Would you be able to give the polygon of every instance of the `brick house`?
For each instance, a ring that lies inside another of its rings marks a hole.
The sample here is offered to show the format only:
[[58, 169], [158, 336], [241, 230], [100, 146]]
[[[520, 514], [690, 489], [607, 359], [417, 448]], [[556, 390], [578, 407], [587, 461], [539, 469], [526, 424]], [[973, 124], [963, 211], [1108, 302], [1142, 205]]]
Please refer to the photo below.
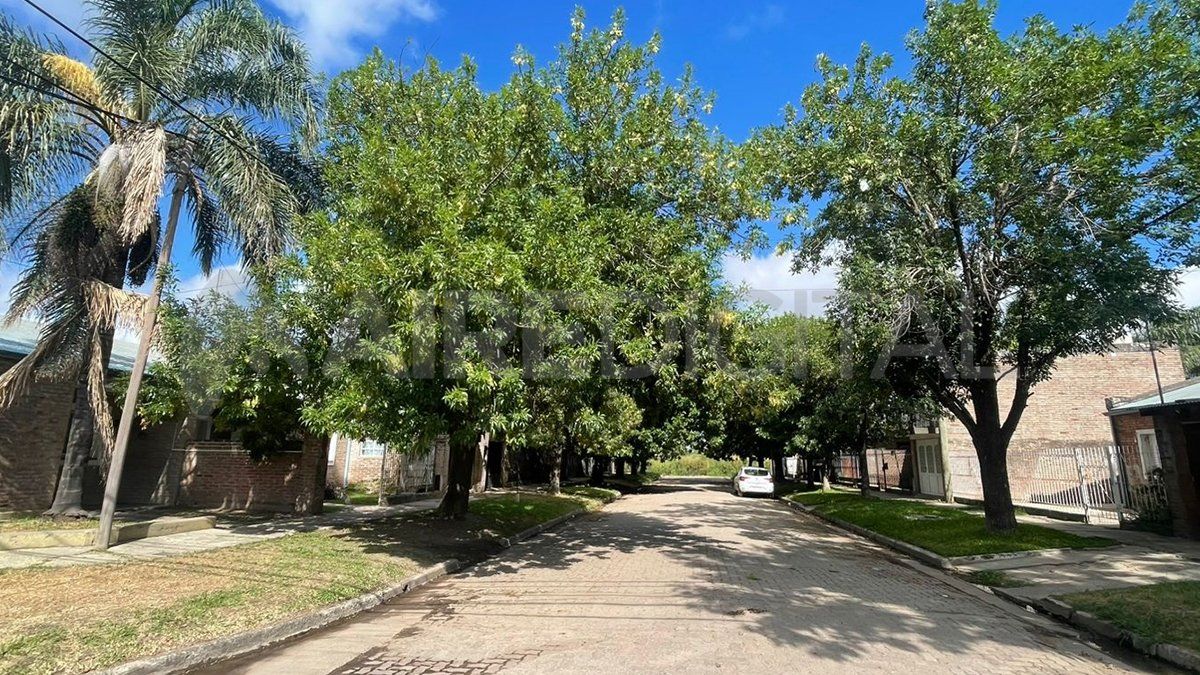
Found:
[[1162, 490], [1169, 508], [1172, 530], [1177, 534], [1200, 539], [1200, 377], [1158, 388], [1141, 395], [1112, 403], [1109, 415], [1113, 422], [1114, 436], [1122, 445], [1133, 439], [1140, 462], [1140, 471], [1135, 471], [1129, 481]]
[[370, 491], [378, 491], [381, 481], [388, 495], [437, 491], [445, 485], [448, 447], [442, 439], [435, 441], [422, 451], [411, 449], [407, 452], [399, 452], [386, 444], [369, 439], [353, 439], [337, 434], [331, 440], [327, 457], [326, 486], [336, 491], [352, 486], [359, 486]]
[[[1118, 430], [1108, 414], [1109, 402], [1115, 398], [1132, 396], [1156, 388], [1158, 382], [1175, 382], [1185, 378], [1181, 356], [1177, 348], [1157, 348], [1153, 358], [1149, 350], [1136, 344], [1119, 344], [1107, 353], [1075, 356], [1058, 360], [1051, 378], [1035, 387], [1009, 448], [1009, 472], [1014, 501], [1022, 503], [1033, 501], [1033, 492], [1045, 487], [1026, 482], [1023, 478], [1046, 473], [1045, 451], [1075, 446], [1111, 446], [1115, 436], [1136, 446], [1138, 434], [1146, 427], [1132, 425]], [[950, 500], [956, 498], [969, 500], [982, 498], [977, 457], [969, 433], [957, 419], [948, 415], [914, 428], [909, 438], [911, 456], [915, 457], [913, 489], [918, 493]], [[1001, 415], [1007, 415], [1006, 401], [1011, 401], [1013, 385], [1011, 376], [1000, 382]]]
[[[202, 419], [187, 419], [135, 431], [130, 444], [118, 499], [120, 506], [178, 506], [313, 513], [320, 512], [324, 494], [327, 440], [319, 438], [304, 438], [296, 451], [279, 453], [257, 462], [233, 439], [212, 439], [211, 427]], [[38, 381], [24, 397], [0, 413], [0, 508], [38, 512], [51, 506], [62, 465], [74, 399], [73, 381]], [[0, 373], [9, 368], [32, 349], [38, 339], [38, 325], [28, 320], [0, 329]], [[102, 478], [98, 460], [92, 459], [85, 468], [84, 507], [97, 508], [102, 494]], [[110, 367], [117, 371], [131, 369], [136, 344], [118, 339], [114, 343]]]

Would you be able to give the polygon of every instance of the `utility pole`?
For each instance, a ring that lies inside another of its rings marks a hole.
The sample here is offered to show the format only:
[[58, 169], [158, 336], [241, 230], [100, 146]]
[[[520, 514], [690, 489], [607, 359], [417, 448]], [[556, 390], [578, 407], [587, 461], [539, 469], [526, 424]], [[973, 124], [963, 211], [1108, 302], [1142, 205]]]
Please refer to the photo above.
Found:
[[145, 307], [137, 355], [131, 372], [112, 456], [106, 480], [99, 526], [94, 547], [99, 550], [105, 550], [109, 547], [120, 484], [136, 411], [137, 401], [151, 346], [165, 276], [169, 273], [171, 249], [184, 193], [184, 182], [177, 181], [170, 207], [166, 231], [163, 237], [153, 285]]

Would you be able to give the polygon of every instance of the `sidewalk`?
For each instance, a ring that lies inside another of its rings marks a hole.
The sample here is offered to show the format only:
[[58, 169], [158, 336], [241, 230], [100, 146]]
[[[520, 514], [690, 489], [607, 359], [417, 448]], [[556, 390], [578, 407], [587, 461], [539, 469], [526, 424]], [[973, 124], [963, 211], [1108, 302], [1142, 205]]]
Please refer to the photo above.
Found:
[[440, 497], [385, 507], [375, 506], [350, 506], [334, 512], [297, 518], [275, 519], [249, 523], [223, 522], [219, 520], [216, 528], [138, 540], [114, 546], [105, 551], [97, 551], [87, 547], [61, 547], [0, 551], [0, 569], [12, 569], [38, 566], [55, 567], [75, 565], [108, 564], [132, 560], [161, 558], [227, 547], [284, 536], [293, 533], [340, 526], [388, 517], [398, 514], [422, 511], [436, 508]]
[[[1045, 527], [1081, 536], [1110, 538], [1119, 542], [1119, 546], [1101, 549], [1079, 550], [1054, 550], [968, 561], [953, 560], [956, 569], [964, 572], [985, 571], [1002, 572], [1014, 586], [1005, 588], [1006, 593], [1029, 601], [1084, 591], [1136, 586], [1175, 581], [1200, 580], [1200, 541], [1123, 529], [1114, 526], [1094, 525], [1030, 515], [1017, 515], [1018, 522]], [[888, 499], [903, 499], [954, 508], [965, 508], [959, 505], [887, 493], [871, 492], [872, 496]]]
[[1144, 585], [1175, 581], [1200, 581], [1200, 542], [1111, 527], [1056, 520], [1038, 516], [1018, 516], [1019, 522], [1039, 525], [1083, 536], [1099, 536], [1117, 540], [1121, 545], [1106, 549], [1048, 552], [1031, 556], [975, 562], [959, 565], [965, 571], [993, 570], [1002, 572], [1015, 583], [1024, 584], [1005, 589], [1012, 595], [1028, 600], [1033, 600], [1085, 591]]

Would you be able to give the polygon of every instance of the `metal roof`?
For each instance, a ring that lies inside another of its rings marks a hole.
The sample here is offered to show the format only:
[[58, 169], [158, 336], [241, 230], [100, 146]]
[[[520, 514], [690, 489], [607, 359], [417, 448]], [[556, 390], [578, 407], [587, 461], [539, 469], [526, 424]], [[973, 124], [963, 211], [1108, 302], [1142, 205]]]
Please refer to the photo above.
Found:
[[1157, 390], [1144, 394], [1116, 404], [1108, 411], [1110, 415], [1132, 412], [1166, 405], [1179, 404], [1200, 401], [1200, 377], [1187, 380], [1163, 387], [1161, 397]]
[[[23, 319], [8, 325], [0, 324], [0, 354], [20, 358], [30, 353], [36, 345], [40, 334], [40, 322]], [[126, 336], [118, 336], [114, 340], [109, 366], [111, 370], [130, 371], [134, 361], [138, 344]]]

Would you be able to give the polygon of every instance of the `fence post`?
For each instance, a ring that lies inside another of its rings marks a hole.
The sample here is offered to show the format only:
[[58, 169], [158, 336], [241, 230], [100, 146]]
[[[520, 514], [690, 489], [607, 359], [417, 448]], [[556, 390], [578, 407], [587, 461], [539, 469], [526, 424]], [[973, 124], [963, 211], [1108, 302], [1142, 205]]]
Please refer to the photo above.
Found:
[[1074, 450], [1074, 455], [1081, 494], [1081, 499], [1084, 511], [1085, 522], [1091, 524], [1090, 509], [1090, 497], [1085, 475], [1083, 468], [1082, 449], [1077, 446]]
[[1107, 452], [1108, 464], [1113, 500], [1117, 508], [1117, 517], [1119, 526], [1124, 528], [1125, 492], [1125, 482], [1121, 452], [1119, 446], [1106, 446]]

